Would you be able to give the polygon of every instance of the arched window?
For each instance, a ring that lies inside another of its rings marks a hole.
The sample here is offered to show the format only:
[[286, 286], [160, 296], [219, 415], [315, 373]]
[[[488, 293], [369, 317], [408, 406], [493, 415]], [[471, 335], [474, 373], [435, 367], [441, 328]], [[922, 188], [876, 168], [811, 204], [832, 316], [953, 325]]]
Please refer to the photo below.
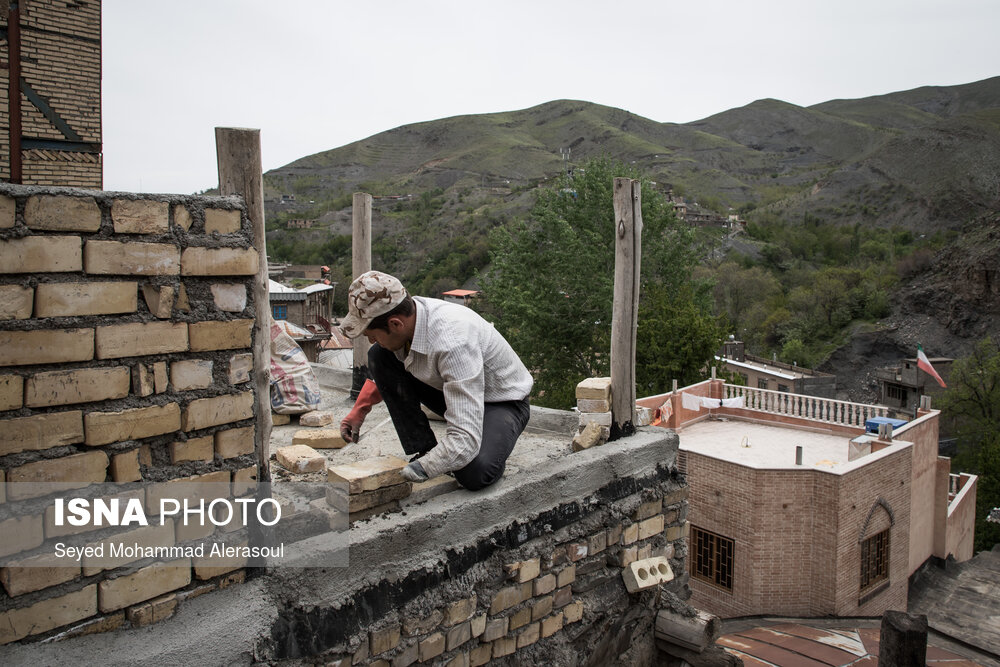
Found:
[[[879, 497], [873, 504], [859, 533], [860, 559], [860, 581], [859, 606], [870, 600], [888, 587], [891, 549], [891, 528], [894, 524], [894, 511], [884, 498]], [[880, 507], [885, 513], [879, 512]]]

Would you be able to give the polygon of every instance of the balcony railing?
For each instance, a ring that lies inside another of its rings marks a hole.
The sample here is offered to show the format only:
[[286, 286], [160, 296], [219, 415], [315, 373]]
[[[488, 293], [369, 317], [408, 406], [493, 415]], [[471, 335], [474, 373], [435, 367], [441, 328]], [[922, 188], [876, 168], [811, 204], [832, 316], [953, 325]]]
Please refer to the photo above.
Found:
[[852, 427], [865, 428], [865, 422], [872, 417], [887, 417], [888, 409], [883, 406], [855, 403], [825, 398], [760, 389], [736, 385], [724, 384], [724, 398], [744, 398], [746, 408], [771, 414], [788, 416], [826, 423]]

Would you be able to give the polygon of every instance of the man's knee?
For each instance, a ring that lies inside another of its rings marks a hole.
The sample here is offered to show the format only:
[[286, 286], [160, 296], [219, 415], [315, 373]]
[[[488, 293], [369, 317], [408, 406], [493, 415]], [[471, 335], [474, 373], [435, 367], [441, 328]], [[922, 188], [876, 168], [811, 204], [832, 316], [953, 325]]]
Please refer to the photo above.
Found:
[[456, 481], [464, 488], [471, 491], [477, 491], [493, 484], [502, 476], [505, 466], [503, 463], [497, 471], [495, 465], [491, 466], [485, 465], [477, 459], [462, 469], [454, 472]]

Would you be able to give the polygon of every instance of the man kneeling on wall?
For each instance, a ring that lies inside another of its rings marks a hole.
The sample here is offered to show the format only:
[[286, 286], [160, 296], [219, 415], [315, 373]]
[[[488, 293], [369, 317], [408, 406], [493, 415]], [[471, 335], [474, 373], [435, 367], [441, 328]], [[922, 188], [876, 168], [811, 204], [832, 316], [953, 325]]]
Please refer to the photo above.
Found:
[[[348, 313], [340, 327], [350, 339], [364, 334], [372, 344], [368, 357], [369, 375], [352, 409], [341, 423], [341, 434], [346, 442], [356, 442], [361, 425], [373, 405], [384, 400], [405, 453], [413, 457], [401, 474], [409, 481], [418, 482], [450, 472], [465, 489], [476, 490], [489, 486], [501, 477], [514, 444], [528, 422], [530, 411], [528, 397], [534, 380], [507, 341], [490, 324], [468, 307], [425, 297], [411, 297], [396, 277], [372, 270], [355, 279], [348, 291]], [[444, 417], [447, 427], [443, 441], [438, 443], [421, 405]]]

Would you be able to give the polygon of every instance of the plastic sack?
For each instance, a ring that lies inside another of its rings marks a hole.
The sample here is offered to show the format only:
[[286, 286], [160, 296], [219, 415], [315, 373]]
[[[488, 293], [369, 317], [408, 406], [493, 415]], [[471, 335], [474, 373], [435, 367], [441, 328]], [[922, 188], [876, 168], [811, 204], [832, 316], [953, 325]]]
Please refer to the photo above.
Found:
[[316, 410], [319, 406], [321, 398], [319, 383], [304, 353], [295, 341], [286, 331], [281, 321], [271, 321], [270, 329], [270, 369], [271, 373], [270, 386], [271, 409], [276, 414], [298, 414]]

